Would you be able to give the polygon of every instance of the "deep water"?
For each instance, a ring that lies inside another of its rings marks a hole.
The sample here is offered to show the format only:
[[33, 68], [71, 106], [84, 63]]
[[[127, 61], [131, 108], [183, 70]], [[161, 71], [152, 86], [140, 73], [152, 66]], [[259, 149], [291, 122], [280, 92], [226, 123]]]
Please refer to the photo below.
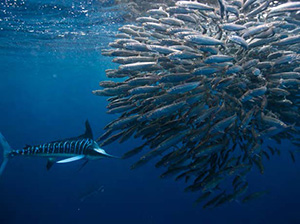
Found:
[[[204, 210], [199, 206], [192, 206], [198, 193], [185, 193], [183, 190], [186, 185], [182, 182], [175, 182], [172, 178], [160, 180], [159, 176], [164, 170], [154, 168], [154, 161], [134, 171], [130, 171], [130, 165], [137, 160], [137, 156], [127, 160], [107, 159], [89, 162], [80, 172], [81, 161], [68, 164], [56, 164], [50, 171], [46, 171], [46, 158], [15, 158], [10, 161], [0, 181], [0, 224], [51, 223], [95, 223], [100, 224], [128, 223], [132, 224], [151, 223], [160, 224], [164, 223], [235, 224], [300, 224], [300, 157], [296, 154], [296, 163], [292, 163], [288, 150], [292, 146], [285, 142], [281, 146], [281, 156], [273, 156], [271, 161], [264, 160], [266, 174], [262, 175], [254, 168], [249, 176], [249, 192], [268, 190], [270, 194], [244, 205], [238, 201], [213, 209]], [[98, 88], [98, 82], [106, 79], [104, 69], [115, 67], [110, 58], [101, 56], [101, 51], [112, 39], [112, 35], [125, 21], [120, 19], [124, 13], [113, 8], [113, 2], [93, 1], [82, 3], [75, 1], [36, 1], [30, 0], [18, 5], [14, 8], [7, 8], [6, 1], [1, 3], [0, 42], [0, 131], [14, 149], [19, 149], [27, 144], [32, 145], [78, 135], [84, 132], [84, 123], [87, 118], [91, 122], [95, 138], [103, 134], [103, 127], [116, 116], [106, 114], [106, 98], [94, 96], [91, 91]], [[133, 138], [122, 145], [112, 144], [105, 147], [106, 151], [114, 155], [120, 155], [139, 144]], [[58, 11], [54, 11], [56, 3], [62, 8]], [[47, 6], [44, 12], [41, 6]], [[107, 12], [115, 9], [113, 14]]]

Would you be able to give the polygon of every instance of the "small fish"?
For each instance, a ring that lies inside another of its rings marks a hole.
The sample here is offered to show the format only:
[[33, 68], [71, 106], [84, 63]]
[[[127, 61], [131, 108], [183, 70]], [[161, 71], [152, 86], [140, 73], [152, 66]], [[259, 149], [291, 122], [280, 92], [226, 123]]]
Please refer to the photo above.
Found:
[[129, 91], [130, 94], [132, 95], [145, 93], [149, 93], [158, 91], [161, 87], [159, 86], [152, 86], [148, 85], [146, 86], [141, 86], [134, 88], [130, 90]]
[[203, 208], [205, 208], [213, 206], [218, 203], [218, 201], [222, 199], [225, 195], [225, 191], [222, 192], [212, 199], [205, 204], [204, 203]]
[[264, 168], [261, 157], [255, 157], [257, 158], [252, 158], [252, 160], [254, 163], [258, 168], [261, 174], [265, 173], [264, 172]]
[[143, 23], [143, 26], [147, 29], [154, 29], [160, 31], [166, 32], [169, 27], [168, 25], [160, 24], [162, 23], [152, 22], [147, 22]]
[[243, 198], [242, 202], [245, 203], [249, 202], [250, 201], [258, 198], [270, 192], [268, 191], [258, 191], [260, 192], [256, 192], [248, 195], [244, 198]]
[[215, 55], [207, 57], [204, 61], [204, 63], [209, 64], [216, 63], [220, 63], [224, 62], [233, 61], [234, 59], [233, 57], [225, 55]]
[[194, 203], [194, 205], [196, 205], [200, 203], [206, 199], [211, 195], [211, 192], [206, 192], [204, 193], [199, 197], [198, 198]]
[[243, 184], [240, 188], [236, 188], [233, 194], [232, 199], [235, 199], [241, 196], [242, 195], [243, 195], [247, 192], [248, 188], [248, 184], [247, 182]]
[[232, 74], [241, 72], [243, 69], [241, 66], [236, 65], [229, 67], [226, 71], [226, 75], [231, 75]]
[[279, 5], [275, 7], [272, 7], [270, 11], [269, 10], [269, 15], [271, 15], [275, 13], [281, 12], [285, 12], [290, 10], [288, 9], [294, 9], [298, 11], [300, 6], [300, 2], [298, 1], [294, 2], [289, 2], [282, 4]]
[[183, 21], [179, 19], [167, 17], [168, 18], [163, 18], [159, 19], [160, 22], [165, 24], [177, 26], [183, 26], [185, 25], [184, 21]]
[[222, 29], [229, 31], [240, 31], [245, 29], [248, 28], [243, 25], [236, 24], [232, 23], [227, 23], [229, 24], [224, 24], [220, 27], [222, 27]]
[[159, 7], [159, 9], [151, 9], [146, 12], [150, 15], [156, 15], [166, 17], [170, 16], [169, 15], [167, 12], [166, 13], [162, 7]]
[[200, 45], [223, 45], [225, 44], [221, 41], [212, 37], [201, 35], [188, 35], [184, 37], [185, 40], [192, 43]]
[[218, 184], [225, 179], [225, 177], [219, 176], [213, 176], [211, 177], [205, 181], [201, 183], [202, 187], [203, 187], [202, 190], [204, 192], [210, 191], [214, 189]]
[[186, 103], [185, 101], [182, 101], [175, 103], [162, 107], [156, 109], [152, 111], [151, 111], [144, 115], [144, 118], [146, 118], [150, 120], [159, 118], [163, 116], [172, 114], [181, 108], [185, 105], [186, 105]]
[[247, 127], [251, 120], [254, 113], [257, 108], [255, 107], [254, 107], [249, 111], [248, 112], [243, 119], [241, 123], [240, 129], [242, 130]]
[[274, 45], [281, 46], [290, 45], [300, 43], [300, 35], [294, 35], [296, 36], [292, 36], [285, 38], [273, 43]]
[[244, 39], [250, 37], [254, 36], [255, 35], [259, 34], [269, 29], [271, 25], [269, 24], [262, 24], [264, 25], [260, 25], [258, 26], [252, 27], [246, 30], [244, 34], [242, 36]]
[[155, 64], [156, 66], [156, 62], [138, 62], [136, 63], [120, 65], [119, 68], [122, 71], [130, 71], [145, 70], [154, 66]]
[[194, 14], [175, 14], [174, 16], [179, 19], [186, 22], [196, 23], [197, 21], [195, 17], [192, 15], [196, 15]]
[[274, 117], [268, 116], [264, 116], [266, 115], [262, 114], [262, 121], [271, 126], [281, 128], [288, 128], [288, 125], [283, 122], [280, 120]]
[[249, 90], [243, 94], [241, 98], [240, 99], [241, 103], [242, 101], [243, 103], [248, 101], [254, 98], [254, 97], [261, 96], [265, 94], [267, 90], [267, 87], [265, 86], [261, 87], [255, 89]]
[[193, 71], [193, 75], [211, 75], [218, 72], [219, 70], [220, 72], [220, 68], [208, 66], [204, 66], [204, 67], [197, 68]]
[[177, 174], [187, 169], [189, 167], [183, 166], [179, 167], [169, 168], [167, 171], [162, 174], [161, 174], [160, 178], [164, 178], [172, 176]]
[[136, 21], [141, 23], [150, 22], [158, 23], [160, 21], [156, 19], [151, 17], [138, 17], [136, 20]]
[[205, 4], [193, 1], [177, 1], [176, 4], [176, 6], [182, 7], [186, 7], [190, 9], [195, 9], [207, 11], [212, 11], [216, 10], [212, 7]]
[[173, 48], [157, 45], [148, 45], [147, 48], [151, 51], [157, 52], [163, 54], [170, 54], [176, 52], [178, 52], [178, 50], [172, 49]]
[[213, 125], [211, 129], [209, 131], [210, 134], [218, 132], [224, 133], [224, 130], [234, 122], [237, 118], [237, 114], [235, 114], [222, 120]]
[[246, 0], [246, 2], [245, 0], [241, 10], [243, 11], [247, 9], [250, 5], [254, 4], [257, 0]]
[[145, 142], [144, 144], [133, 149], [125, 153], [122, 157], [122, 159], [125, 159], [133, 156], [141, 152], [145, 146], [146, 144]]
[[295, 163], [296, 162], [294, 153], [290, 150], [289, 151], [290, 155], [293, 162]]
[[173, 87], [166, 91], [170, 94], [173, 94], [184, 93], [192, 90], [196, 88], [200, 85], [200, 82], [191, 82], [189, 83], [188, 83], [177, 85]]
[[241, 46], [245, 49], [247, 50], [249, 46], [248, 45], [248, 44], [245, 40], [244, 38], [234, 35], [233, 35], [229, 37], [229, 40], [236, 44], [240, 45]]

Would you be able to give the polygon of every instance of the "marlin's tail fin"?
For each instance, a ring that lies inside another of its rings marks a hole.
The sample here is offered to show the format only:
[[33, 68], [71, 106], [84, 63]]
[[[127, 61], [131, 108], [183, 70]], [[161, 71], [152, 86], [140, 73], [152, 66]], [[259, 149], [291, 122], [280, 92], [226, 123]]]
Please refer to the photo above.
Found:
[[1, 163], [0, 164], [0, 176], [1, 176], [4, 170], [9, 158], [9, 154], [12, 150], [12, 149], [2, 134], [0, 132], [0, 146], [2, 147], [3, 153], [3, 158]]

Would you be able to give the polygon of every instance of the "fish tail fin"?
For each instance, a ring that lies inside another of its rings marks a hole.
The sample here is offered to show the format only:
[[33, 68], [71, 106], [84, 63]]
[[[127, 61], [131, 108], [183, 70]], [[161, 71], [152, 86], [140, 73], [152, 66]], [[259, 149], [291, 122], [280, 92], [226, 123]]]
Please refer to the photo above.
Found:
[[9, 159], [9, 154], [12, 150], [12, 149], [2, 134], [0, 132], [0, 146], [2, 147], [3, 153], [3, 158], [1, 163], [0, 164], [0, 176], [1, 176], [6, 166]]

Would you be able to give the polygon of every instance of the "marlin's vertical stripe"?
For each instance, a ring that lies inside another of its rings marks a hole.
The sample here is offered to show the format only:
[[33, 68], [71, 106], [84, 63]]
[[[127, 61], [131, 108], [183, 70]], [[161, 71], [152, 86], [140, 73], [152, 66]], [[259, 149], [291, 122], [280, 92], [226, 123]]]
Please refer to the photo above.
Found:
[[65, 142], [62, 149], [62, 152], [63, 154], [66, 147], [67, 142]]
[[75, 146], [75, 153], [78, 154], [80, 147], [80, 142], [82, 141], [78, 141]]
[[70, 153], [74, 153], [74, 146], [75, 144], [74, 143], [76, 142], [72, 141], [70, 145]]
[[69, 149], [68, 153], [72, 153], [72, 148], [73, 140], [72, 142], [71, 140]]
[[85, 142], [86, 143], [84, 143], [82, 148], [81, 149], [81, 150], [80, 154], [84, 154], [85, 150], [84, 150], [86, 145], [88, 141], [87, 139]]
[[87, 140], [83, 139], [80, 144], [81, 146], [78, 153], [80, 155], [84, 154], [83, 153], [83, 151], [84, 145], [86, 141]]
[[77, 154], [77, 146], [79, 141], [76, 141], [74, 149], [75, 154]]
[[76, 153], [80, 155], [81, 154], [81, 150], [82, 146], [81, 148], [83, 142], [86, 140], [83, 140], [85, 139], [81, 140], [78, 147], [78, 152]]
[[76, 153], [79, 154], [81, 145], [82, 143], [82, 142], [81, 140], [77, 146]]
[[53, 155], [55, 148], [55, 143], [53, 144], [51, 144], [51, 152]]
[[61, 151], [62, 147], [62, 143], [61, 141], [58, 145], [58, 153]]
[[55, 146], [55, 153], [58, 153], [59, 151], [59, 144], [58, 142]]
[[66, 146], [63, 151], [64, 153], [68, 153], [69, 146], [69, 142], [66, 142]]

